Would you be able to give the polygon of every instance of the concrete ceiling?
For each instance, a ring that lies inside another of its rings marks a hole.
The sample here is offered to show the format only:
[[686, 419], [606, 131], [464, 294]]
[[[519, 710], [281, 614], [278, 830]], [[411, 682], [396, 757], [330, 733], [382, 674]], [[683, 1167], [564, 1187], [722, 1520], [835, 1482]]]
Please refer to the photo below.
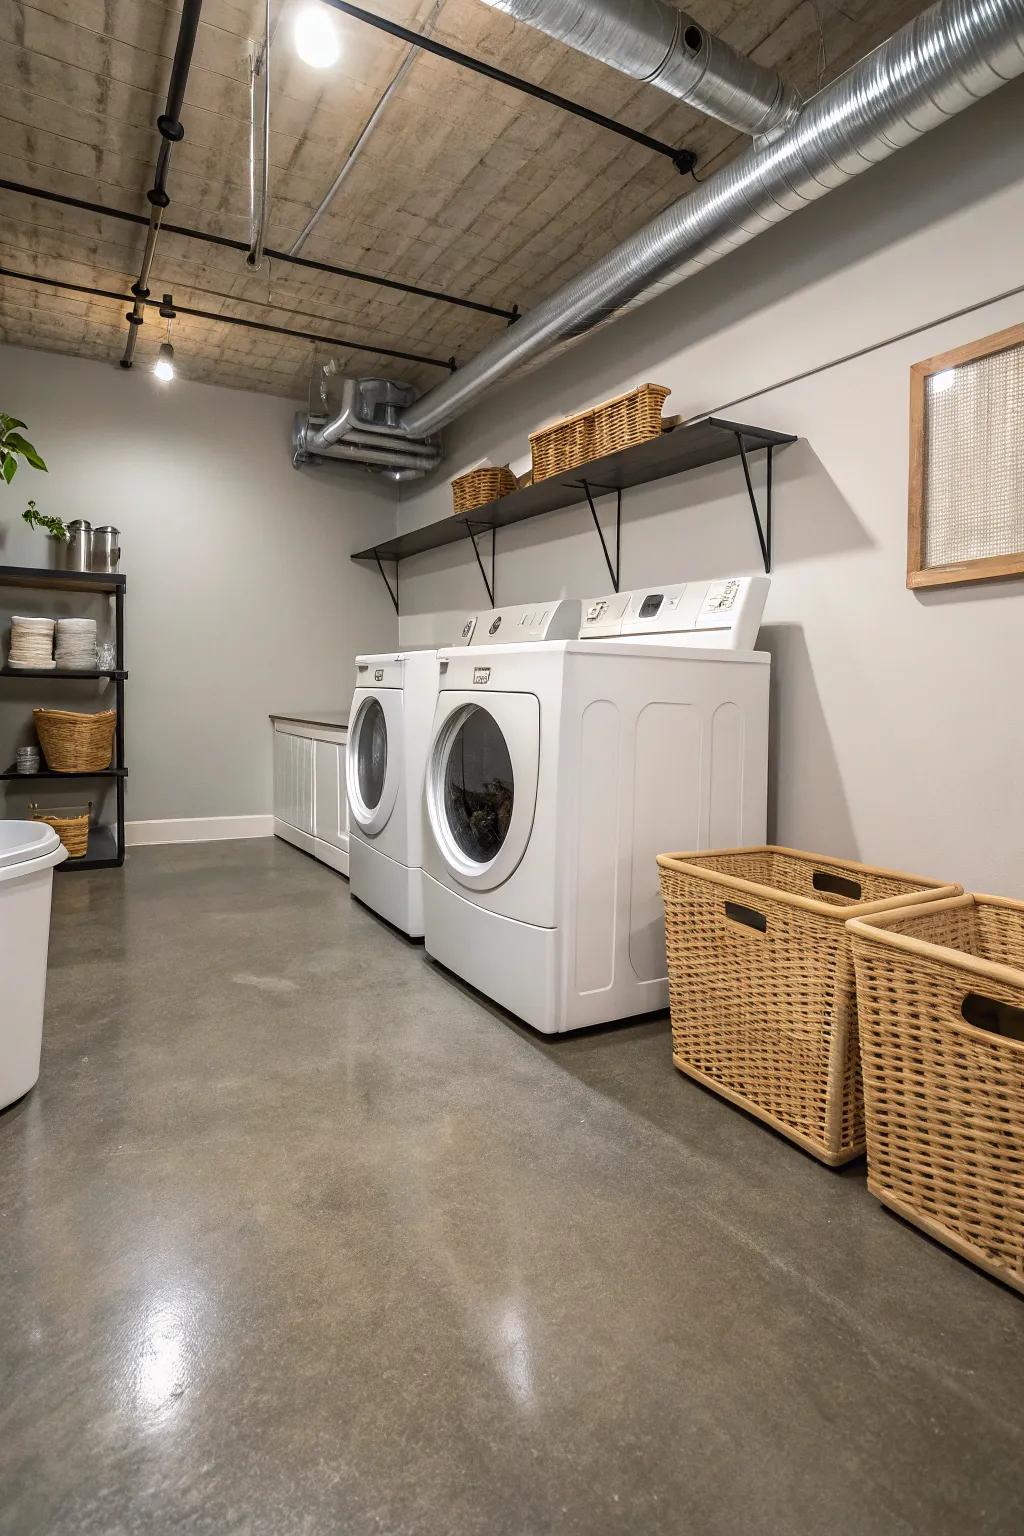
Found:
[[[687, 189], [669, 160], [605, 130], [421, 52], [302, 254], [505, 307], [527, 309]], [[145, 214], [159, 140], [153, 122], [163, 108], [180, 6], [148, 0], [0, 0], [0, 177]], [[260, 273], [247, 272], [242, 254], [162, 233], [149, 286], [156, 296], [170, 290], [180, 304], [437, 357], [467, 360], [504, 326], [502, 319], [266, 260]], [[321, 199], [407, 50], [406, 44], [333, 12], [343, 50], [331, 70], [313, 70], [297, 59], [291, 39], [296, 12], [310, 0], [274, 0], [269, 245], [287, 250]], [[169, 221], [248, 240], [249, 50], [261, 27], [261, 0], [206, 0], [182, 115], [187, 135], [171, 156]], [[696, 150], [702, 177], [725, 162], [745, 144], [733, 131], [512, 21], [477, 0], [441, 0], [434, 33], [439, 39], [655, 136]], [[911, 0], [690, 0], [693, 16], [809, 93], [882, 41], [922, 7]], [[145, 231], [110, 219], [0, 190], [0, 265], [124, 293], [137, 277]], [[185, 377], [305, 400], [314, 344], [182, 316], [174, 326], [176, 362]], [[127, 330], [124, 302], [59, 292], [0, 276], [0, 340], [118, 363]], [[320, 348], [341, 358], [346, 371], [406, 378], [424, 390], [446, 375], [436, 367]], [[363, 0], [364, 6], [417, 29], [434, 10], [434, 0]], [[164, 328], [152, 311], [138, 339], [137, 366], [151, 365]]]

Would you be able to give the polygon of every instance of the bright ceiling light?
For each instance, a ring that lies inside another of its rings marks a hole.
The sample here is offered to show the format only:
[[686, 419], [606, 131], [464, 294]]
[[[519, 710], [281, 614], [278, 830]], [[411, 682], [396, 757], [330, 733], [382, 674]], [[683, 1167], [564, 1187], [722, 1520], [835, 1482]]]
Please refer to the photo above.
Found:
[[156, 377], [163, 382], [168, 382], [174, 379], [175, 375], [173, 346], [168, 340], [160, 345], [158, 357], [153, 370]]
[[315, 0], [301, 9], [296, 19], [294, 33], [295, 48], [301, 60], [311, 67], [322, 69], [332, 67], [340, 56], [340, 42], [333, 16], [325, 6]]

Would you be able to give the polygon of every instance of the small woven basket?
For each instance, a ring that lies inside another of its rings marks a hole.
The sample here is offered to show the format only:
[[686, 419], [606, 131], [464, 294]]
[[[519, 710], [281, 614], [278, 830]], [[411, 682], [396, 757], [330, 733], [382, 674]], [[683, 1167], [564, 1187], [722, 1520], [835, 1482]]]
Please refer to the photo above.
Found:
[[763, 847], [658, 856], [665, 917], [674, 1066], [769, 1124], [825, 1163], [835, 1167], [861, 1154], [866, 1147], [856, 1019], [853, 965], [846, 918], [959, 893], [959, 887], [785, 848]]
[[504, 496], [517, 489], [517, 480], [509, 466], [481, 466], [451, 481], [454, 514], [463, 513], [485, 505]]
[[967, 895], [852, 922], [849, 927], [856, 969], [865, 1096], [869, 1189], [885, 1205], [979, 1266], [1024, 1294], [1024, 903], [994, 897]]
[[85, 806], [63, 809], [53, 808], [43, 812], [36, 806], [29, 806], [32, 821], [43, 822], [53, 827], [71, 859], [84, 857], [88, 849], [91, 803]]
[[530, 435], [534, 483], [596, 459], [659, 436], [662, 429], [661, 411], [665, 400], [671, 392], [669, 388], [654, 384], [642, 384], [635, 389]]
[[35, 708], [33, 712], [36, 731], [48, 768], [55, 772], [89, 772], [102, 771], [111, 765], [116, 712], [83, 713]]

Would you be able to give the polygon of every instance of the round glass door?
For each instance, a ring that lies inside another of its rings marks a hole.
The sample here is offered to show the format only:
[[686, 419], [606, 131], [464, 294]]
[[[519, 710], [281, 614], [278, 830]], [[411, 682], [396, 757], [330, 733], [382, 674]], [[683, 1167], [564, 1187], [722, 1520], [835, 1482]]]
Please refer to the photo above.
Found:
[[455, 845], [465, 857], [475, 863], [486, 864], [494, 858], [504, 843], [512, 817], [514, 802], [514, 777], [509, 752], [502, 732], [493, 717], [481, 707], [471, 707], [463, 717], [452, 738], [445, 763], [442, 800], [445, 819]]
[[384, 786], [387, 764], [387, 727], [384, 712], [379, 701], [374, 697], [368, 702], [361, 716], [356, 747], [356, 777], [360, 799], [368, 811], [373, 811], [380, 802]]

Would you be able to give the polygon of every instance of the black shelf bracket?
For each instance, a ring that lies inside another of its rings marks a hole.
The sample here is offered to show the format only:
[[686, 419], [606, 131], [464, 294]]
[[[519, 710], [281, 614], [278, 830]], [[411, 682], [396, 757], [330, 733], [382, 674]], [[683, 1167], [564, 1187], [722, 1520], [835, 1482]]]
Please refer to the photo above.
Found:
[[[494, 525], [486, 524], [474, 526], [468, 519], [466, 525], [469, 536], [472, 542], [474, 551], [491, 607], [495, 607], [495, 552], [496, 530]], [[491, 535], [490, 564], [490, 579], [483, 562], [477, 541], [478, 535], [489, 531]]]
[[752, 481], [747, 453], [741, 433], [737, 432], [736, 437], [749, 499], [766, 574], [770, 573], [772, 564], [772, 472], [773, 444], [768, 444], [766, 450], [766, 480], [764, 521], [762, 521]]
[[[610, 576], [614, 592], [618, 593], [620, 589], [621, 559], [621, 488], [596, 484], [592, 485], [586, 478], [570, 484], [581, 486], [584, 492], [600, 542], [602, 551]], [[610, 493], [614, 491], [616, 495], [615, 534], [615, 555], [613, 564], [606, 538], [601, 526], [593, 497], [593, 491]]]
[[390, 597], [396, 616], [400, 616], [399, 577], [399, 560], [394, 558], [395, 576], [394, 586], [393, 590], [384, 568], [379, 552], [375, 549], [373, 553], [378, 570]]

